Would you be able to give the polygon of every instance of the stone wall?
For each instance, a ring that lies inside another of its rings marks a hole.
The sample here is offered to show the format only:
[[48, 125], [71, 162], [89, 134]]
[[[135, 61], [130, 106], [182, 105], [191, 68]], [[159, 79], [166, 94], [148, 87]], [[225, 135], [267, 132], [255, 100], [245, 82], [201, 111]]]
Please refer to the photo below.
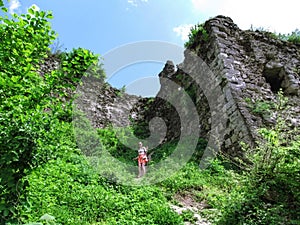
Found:
[[[112, 87], [107, 83], [103, 83], [101, 80], [89, 78], [89, 79], [83, 77], [81, 81], [82, 85], [78, 85], [76, 91], [72, 91], [69, 87], [64, 90], [67, 94], [66, 96], [62, 97], [62, 101], [68, 101], [74, 97], [77, 93], [77, 97], [75, 101], [76, 107], [86, 114], [86, 115], [91, 122], [92, 126], [96, 128], [104, 128], [113, 125], [117, 127], [125, 127], [130, 125], [130, 118], [136, 118], [138, 114], [136, 110], [131, 112], [131, 109], [139, 102], [143, 102], [140, 97], [127, 94], [122, 91]], [[45, 73], [51, 74], [52, 71], [60, 69], [60, 58], [56, 55], [49, 54], [47, 58], [41, 64], [38, 70], [39, 74], [43, 77]], [[52, 97], [58, 97], [57, 95]]]
[[[291, 43], [276, 39], [271, 33], [258, 31], [246, 31], [240, 30], [229, 17], [218, 16], [205, 22], [204, 27], [208, 34], [209, 38], [205, 40], [200, 34], [185, 52], [193, 51], [205, 62], [216, 77], [212, 82], [208, 82], [208, 87], [212, 89], [219, 85], [225, 98], [225, 105], [219, 105], [219, 109], [225, 109], [227, 118], [224, 140], [222, 147], [232, 155], [239, 154], [240, 144], [241, 140], [253, 146], [258, 137], [257, 129], [264, 126], [273, 126], [276, 122], [276, 113], [272, 107], [272, 102], [276, 102], [278, 92], [280, 88], [289, 99], [289, 108], [286, 112], [286, 119], [291, 128], [299, 126], [300, 122], [300, 91], [299, 87], [300, 81], [300, 47]], [[171, 61], [167, 61], [165, 67], [158, 77], [171, 79], [190, 93], [196, 106], [200, 119], [200, 123], [201, 129], [200, 136], [208, 137], [210, 133], [211, 123], [211, 110], [207, 100], [203, 92], [195, 83], [187, 73], [183, 72], [181, 68], [190, 62], [184, 62], [176, 68]], [[168, 124], [168, 128], [172, 131], [167, 139], [175, 138], [180, 136], [180, 124], [178, 120], [175, 116], [176, 112], [162, 107], [162, 100], [158, 98], [152, 103], [151, 109], [142, 119], [148, 120], [157, 115], [164, 115]], [[266, 104], [270, 106], [269, 111], [255, 112], [256, 103]], [[162, 81], [160, 93], [165, 92], [167, 88]], [[199, 72], [199, 76], [205, 76], [205, 73]]]
[[[94, 127], [103, 128], [112, 123], [117, 126], [125, 126], [130, 125], [132, 120], [137, 125], [147, 129], [149, 121], [155, 117], [163, 118], [167, 127], [167, 134], [165, 139], [159, 140], [163, 142], [180, 137], [182, 129], [177, 109], [161, 97], [172, 92], [164, 80], [169, 79], [179, 86], [178, 91], [173, 91], [174, 96], [182, 90], [189, 94], [196, 107], [199, 117], [200, 136], [206, 138], [210, 137], [212, 130], [212, 121], [216, 115], [220, 117], [220, 112], [226, 114], [225, 124], [219, 124], [216, 130], [224, 133], [222, 148], [233, 156], [239, 154], [240, 144], [242, 140], [252, 146], [258, 138], [257, 129], [264, 126], [275, 126], [277, 113], [272, 107], [272, 102], [276, 102], [279, 89], [283, 90], [285, 96], [289, 98], [289, 108], [285, 111], [286, 119], [291, 129], [299, 127], [300, 121], [300, 46], [277, 39], [271, 33], [258, 31], [240, 30], [229, 17], [218, 16], [205, 22], [204, 27], [208, 34], [208, 38], [203, 38], [200, 33], [185, 53], [185, 59], [182, 64], [175, 66], [171, 61], [167, 62], [163, 70], [159, 75], [161, 83], [161, 88], [157, 97], [152, 99], [143, 99], [139, 97], [125, 94], [109, 86], [95, 82], [86, 82], [84, 87], [76, 91], [82, 92], [84, 96], [81, 100], [80, 107], [89, 117]], [[189, 53], [193, 52], [205, 62], [214, 76], [207, 78], [207, 71], [198, 68], [198, 82], [202, 82], [202, 89], [184, 68], [190, 68], [197, 69], [195, 61], [189, 59]], [[207, 92], [213, 93], [217, 88], [221, 89], [220, 96], [214, 96], [215, 108], [213, 109], [207, 98]], [[41, 67], [41, 75], [50, 67], [55, 70], [58, 66], [56, 60], [51, 60]], [[270, 107], [267, 111], [257, 108], [257, 103], [265, 103]], [[193, 127], [193, 119], [185, 121], [188, 126]], [[157, 133], [162, 128], [156, 127]]]
[[74, 102], [77, 108], [84, 112], [89, 119], [92, 123], [93, 127], [98, 128], [104, 128], [112, 125], [116, 127], [125, 127], [130, 125], [130, 116], [134, 118], [136, 114], [129, 111], [136, 105], [141, 98], [137, 96], [131, 95], [124, 93], [117, 89], [112, 87], [108, 84], [104, 84], [97, 80], [93, 81], [90, 77], [89, 79], [83, 78], [82, 86], [78, 86], [76, 92], [78, 96]]
[[300, 122], [300, 85], [300, 47], [277, 39], [271, 34], [266, 32], [252, 31], [242, 31], [235, 25], [231, 19], [227, 17], [220, 16], [209, 20], [205, 23], [205, 29], [209, 32], [210, 40], [207, 44], [206, 49], [212, 48], [217, 50], [213, 52], [208, 52], [198, 51], [200, 56], [209, 63], [209, 66], [219, 72], [220, 76], [224, 77], [228, 80], [224, 90], [229, 107], [228, 112], [230, 122], [226, 133], [225, 148], [238, 146], [238, 142], [242, 140], [252, 143], [258, 138], [257, 129], [263, 126], [273, 126], [276, 122], [276, 112], [274, 111], [267, 115], [260, 115], [253, 113], [253, 109], [250, 105], [259, 102], [276, 102], [277, 94], [280, 88], [289, 99], [289, 108], [286, 113], [286, 120], [294, 127], [299, 126]]

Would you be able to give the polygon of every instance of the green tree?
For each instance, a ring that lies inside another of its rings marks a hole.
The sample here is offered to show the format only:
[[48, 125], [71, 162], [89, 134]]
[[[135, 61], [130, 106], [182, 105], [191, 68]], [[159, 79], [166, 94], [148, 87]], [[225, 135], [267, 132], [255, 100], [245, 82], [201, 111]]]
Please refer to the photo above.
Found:
[[[0, 53], [0, 156], [0, 163], [1, 167], [0, 172], [0, 191], [1, 195], [0, 208], [0, 214], [4, 220], [8, 218], [15, 213], [15, 206], [18, 201], [18, 196], [19, 192], [22, 187], [20, 180], [28, 169], [32, 166], [35, 159], [39, 136], [49, 125], [50, 121], [49, 116], [43, 111], [46, 107], [44, 99], [46, 85], [43, 81], [43, 79], [37, 72], [39, 65], [43, 59], [47, 57], [48, 47], [55, 38], [55, 32], [51, 30], [50, 24], [47, 20], [53, 17], [50, 12], [37, 11], [30, 7], [27, 14], [18, 15], [13, 14], [11, 20], [9, 15], [0, 16], [0, 34], [1, 38]], [[3, 10], [7, 13], [7, 9]]]

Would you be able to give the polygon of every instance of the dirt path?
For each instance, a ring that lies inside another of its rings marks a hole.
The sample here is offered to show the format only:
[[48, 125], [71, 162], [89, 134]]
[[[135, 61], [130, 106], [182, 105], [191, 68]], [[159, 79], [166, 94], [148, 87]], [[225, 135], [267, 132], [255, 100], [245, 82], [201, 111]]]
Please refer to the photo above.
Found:
[[200, 225], [211, 225], [211, 223], [206, 219], [201, 217], [199, 214], [200, 211], [208, 207], [210, 207], [204, 202], [196, 202], [191, 196], [187, 195], [181, 196], [183, 195], [176, 195], [175, 198], [179, 203], [181, 206], [170, 204], [170, 206], [176, 213], [181, 214], [182, 214], [183, 211], [187, 211], [188, 210], [192, 212], [194, 214], [195, 222], [186, 222], [183, 224], [188, 225], [193, 225], [191, 224]]

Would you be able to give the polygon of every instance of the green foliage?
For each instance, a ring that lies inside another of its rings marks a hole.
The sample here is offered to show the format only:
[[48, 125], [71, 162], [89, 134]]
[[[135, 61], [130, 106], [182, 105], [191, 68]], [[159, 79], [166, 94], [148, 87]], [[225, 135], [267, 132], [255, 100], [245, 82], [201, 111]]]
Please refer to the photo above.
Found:
[[253, 113], [259, 114], [262, 115], [266, 115], [270, 114], [271, 110], [273, 107], [273, 106], [272, 102], [258, 101], [257, 102], [256, 101], [253, 109]]
[[149, 123], [147, 121], [141, 120], [143, 121], [133, 121], [132, 128], [133, 126], [134, 134], [135, 136], [142, 139], [148, 138], [150, 135]]
[[250, 173], [245, 174], [242, 188], [239, 194], [232, 197], [232, 201], [228, 203], [221, 220], [221, 224], [298, 224], [300, 220], [299, 206], [300, 198], [299, 194], [300, 184], [300, 156], [299, 152], [300, 138], [293, 135], [293, 133], [287, 132], [286, 125], [284, 121], [284, 111], [287, 99], [279, 91], [278, 100], [275, 106], [276, 111], [278, 115], [275, 127], [270, 129], [263, 128], [259, 131], [263, 139], [254, 150], [247, 149], [248, 157], [252, 162], [249, 169]]
[[24, 178], [32, 170], [50, 161], [61, 157], [67, 152], [77, 152], [76, 145], [72, 139], [72, 130], [70, 125], [72, 108], [71, 107], [72, 102], [64, 100], [75, 89], [80, 77], [87, 70], [90, 76], [104, 79], [104, 72], [98, 62], [98, 57], [87, 50], [79, 49], [61, 55], [62, 69], [42, 75], [37, 72], [39, 67], [48, 56], [50, 51], [49, 46], [56, 37], [55, 32], [51, 30], [50, 24], [47, 19], [53, 18], [51, 12], [43, 12], [29, 9], [27, 14], [21, 15], [13, 15], [10, 20], [8, 15], [0, 17], [0, 34], [1, 38], [0, 53], [0, 97], [1, 101], [0, 110], [0, 162], [1, 166], [0, 175], [0, 191], [1, 195], [0, 208], [0, 221], [15, 221], [19, 214], [18, 208], [23, 190], [27, 187], [28, 183]]
[[118, 97], [122, 97], [126, 92], [126, 86], [124, 85], [121, 87], [122, 88], [117, 91], [117, 95]]
[[133, 131], [131, 127], [123, 128], [115, 128], [109, 127], [111, 128], [102, 129], [98, 129], [97, 132], [98, 133], [101, 144], [107, 149], [112, 156], [122, 162], [124, 162], [128, 164], [136, 165], [136, 161], [131, 160], [137, 156], [137, 149], [138, 147], [134, 150], [126, 146], [137, 146], [137, 145], [137, 143], [131, 143], [131, 139], [127, 138], [133, 136]]
[[[275, 39], [279, 39], [281, 40], [290, 42], [294, 44], [300, 44], [300, 30], [298, 29], [296, 29], [290, 33], [286, 34], [283, 34], [274, 32], [270, 32], [269, 30], [262, 27], [259, 27], [255, 29], [257, 31], [265, 33], [267, 35], [271, 38]], [[254, 31], [254, 29], [251, 25], [250, 31]]]
[[269, 101], [257, 101], [253, 102], [253, 100], [249, 98], [246, 98], [245, 101], [248, 105], [252, 112], [258, 115], [265, 117], [270, 117], [271, 113], [275, 108], [275, 106], [273, 102]]
[[295, 44], [300, 44], [300, 31], [299, 29], [295, 29], [295, 30], [288, 34], [276, 34], [277, 38], [278, 38], [285, 41], [291, 42]]
[[19, 182], [29, 168], [36, 163], [37, 153], [39, 146], [38, 140], [47, 133], [50, 123], [55, 123], [55, 120], [51, 121], [49, 115], [44, 113], [46, 105], [43, 98], [46, 93], [45, 86], [42, 79], [36, 71], [43, 57], [47, 56], [48, 46], [55, 37], [54, 33], [51, 29], [48, 20], [53, 15], [49, 12], [39, 12], [29, 8], [28, 14], [19, 16], [14, 14], [10, 20], [7, 15], [0, 17], [0, 34], [1, 38], [0, 53], [0, 97], [1, 101], [0, 110], [0, 128], [1, 132], [0, 139], [1, 169], [0, 174], [1, 186], [1, 199], [5, 199], [0, 202], [0, 214], [4, 219], [15, 213], [14, 206], [17, 202], [19, 192], [23, 184]]
[[[164, 160], [172, 154], [177, 147], [178, 141], [179, 140], [174, 140], [161, 145], [151, 150], [154, 153], [152, 157], [152, 161], [153, 163], [157, 163], [163, 160]], [[191, 160], [196, 162], [200, 162], [204, 150], [207, 144], [207, 141], [201, 138], [199, 138], [197, 145]]]
[[[281, 115], [277, 120], [277, 125], [272, 129], [260, 129], [263, 140], [256, 149], [249, 149], [251, 164], [248, 171], [241, 175], [224, 167], [224, 162], [214, 159], [206, 170], [200, 170], [198, 166], [207, 142], [199, 138], [195, 153], [189, 163], [167, 179], [156, 185], [140, 187], [132, 187], [120, 185], [99, 175], [82, 152], [92, 148], [98, 143], [117, 159], [128, 164], [135, 164], [136, 151], [126, 147], [132, 141], [128, 138], [135, 132], [146, 138], [149, 133], [146, 123], [120, 130], [110, 128], [84, 131], [75, 128], [78, 142], [86, 140], [85, 149], [73, 138], [72, 113], [72, 94], [83, 75], [104, 81], [105, 75], [97, 55], [87, 50], [81, 48], [57, 55], [61, 63], [60, 69], [41, 75], [37, 72], [39, 67], [50, 54], [49, 46], [56, 37], [47, 20], [53, 17], [50, 12], [42, 12], [29, 9], [27, 15], [0, 16], [0, 34], [1, 38], [0, 51], [0, 172], [0, 223], [37, 225], [48, 224], [183, 224], [184, 219], [194, 223], [193, 213], [186, 211], [180, 216], [171, 210], [167, 201], [175, 201], [174, 196], [188, 193], [196, 201], [205, 202], [216, 210], [204, 209], [201, 214], [217, 224], [299, 224], [299, 196], [300, 172], [299, 157], [300, 139], [287, 132]], [[178, 140], [154, 148], [152, 164], [168, 158], [177, 146]], [[279, 103], [273, 105], [263, 102], [253, 103], [253, 112], [260, 114], [265, 114], [274, 109], [281, 113], [286, 101], [279, 92]], [[191, 30], [190, 39], [186, 47], [191, 47], [201, 37], [205, 42], [208, 36], [202, 25], [197, 25]], [[165, 161], [173, 166], [177, 160]], [[195, 91], [190, 88], [189, 93], [194, 96]], [[83, 121], [80, 125], [89, 126]]]
[[181, 217], [182, 217], [184, 221], [185, 221], [192, 222], [190, 223], [196, 222], [196, 218], [194, 217], [194, 213], [192, 211], [188, 210], [183, 210], [185, 211], [182, 211]]
[[[99, 177], [80, 153], [73, 139], [71, 121], [71, 106], [70, 95], [79, 81], [82, 75], [104, 80], [105, 75], [97, 56], [85, 49], [75, 49], [68, 53], [59, 54], [61, 65], [60, 69], [41, 75], [37, 73], [38, 67], [49, 54], [49, 45], [56, 35], [51, 30], [46, 18], [50, 18], [51, 14], [43, 13], [29, 10], [29, 15], [13, 16], [17, 20], [1, 19], [5, 22], [1, 25], [4, 46], [0, 44], [1, 56], [1, 99], [2, 103], [0, 113], [1, 137], [0, 141], [1, 147], [1, 200], [0, 204], [1, 223], [54, 224], [89, 224], [93, 223], [110, 224], [181, 224], [182, 220], [179, 216], [172, 212], [163, 196], [156, 187], [134, 189], [119, 186]], [[115, 135], [115, 130], [99, 130], [98, 137], [102, 138], [102, 144], [118, 157], [128, 161], [128, 156], [132, 157], [119, 151], [124, 149]], [[86, 133], [90, 137], [94, 137], [92, 133]]]
[[[208, 208], [199, 212], [203, 217], [207, 218], [212, 222], [217, 222], [221, 217], [222, 213], [228, 202], [229, 202], [233, 199], [230, 199], [232, 193], [236, 193], [236, 190], [239, 190], [241, 186], [241, 176], [230, 170], [225, 169], [220, 160], [216, 159], [211, 161], [210, 167], [202, 171], [195, 162], [190, 162], [177, 173], [159, 184], [162, 188], [168, 200], [177, 202], [176, 196], [180, 195], [183, 196], [190, 196], [195, 202], [199, 203], [203, 202], [209, 206]], [[190, 221], [194, 219], [189, 216]], [[215, 210], [211, 210], [212, 207]], [[185, 215], [183, 215], [184, 219]]]
[[288, 41], [293, 43], [296, 44], [300, 44], [300, 30], [298, 29], [296, 29], [296, 30], [292, 32], [293, 33], [287, 35], [287, 39]]
[[69, 53], [62, 53], [61, 56], [61, 68], [64, 74], [65, 74], [65, 78], [76, 83], [80, 80], [82, 76], [94, 77], [99, 79], [103, 82], [105, 78], [105, 74], [101, 63], [99, 65], [99, 56], [95, 54], [88, 50], [81, 48], [77, 48], [79, 49], [74, 49]]
[[190, 32], [188, 36], [189, 40], [183, 45], [187, 48], [192, 48], [190, 47], [195, 46], [196, 43], [198, 43], [200, 38], [204, 39], [202, 40], [204, 41], [208, 41], [209, 36], [205, 28], [204, 29], [204, 24], [196, 24], [198, 25], [194, 25], [190, 30]]
[[183, 196], [188, 195], [198, 202], [204, 201], [215, 210], [205, 209], [199, 213], [215, 224], [298, 224], [300, 220], [299, 205], [300, 173], [299, 156], [300, 139], [287, 131], [283, 118], [283, 111], [286, 107], [285, 103], [287, 100], [280, 91], [278, 95], [278, 101], [272, 107], [278, 114], [277, 123], [275, 127], [271, 129], [261, 129], [260, 132], [264, 140], [259, 142], [257, 148], [253, 149], [247, 149], [248, 157], [251, 162], [246, 171], [237, 173], [224, 167], [224, 160], [214, 159], [206, 170], [199, 170], [198, 166], [193, 163], [189, 163], [175, 175], [164, 181], [160, 184], [166, 195], [170, 201], [174, 201], [173, 197], [179, 194]]
[[54, 215], [57, 223], [62, 224], [90, 224], [98, 222], [104, 224], [180, 224], [181, 220], [179, 216], [172, 212], [160, 191], [154, 187], [145, 187], [135, 188], [119, 186], [111, 183], [99, 177], [86, 162], [82, 156], [70, 155], [66, 155], [64, 159], [54, 160], [49, 161], [46, 165], [35, 170], [31, 175], [26, 178], [30, 184], [26, 190], [26, 200], [26, 204], [22, 206], [21, 213], [21, 220], [25, 222], [32, 221], [38, 221], [41, 215], [47, 214]]

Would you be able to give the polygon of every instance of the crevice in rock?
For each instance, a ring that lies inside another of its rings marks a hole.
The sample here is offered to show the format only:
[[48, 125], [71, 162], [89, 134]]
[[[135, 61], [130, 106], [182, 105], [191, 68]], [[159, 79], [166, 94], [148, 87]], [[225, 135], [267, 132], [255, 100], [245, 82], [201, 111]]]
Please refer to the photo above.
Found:
[[263, 73], [263, 75], [268, 83], [270, 84], [271, 91], [276, 94], [278, 93], [281, 88], [282, 90], [282, 84], [284, 77], [283, 67], [281, 64], [277, 63], [267, 63], [265, 66]]

